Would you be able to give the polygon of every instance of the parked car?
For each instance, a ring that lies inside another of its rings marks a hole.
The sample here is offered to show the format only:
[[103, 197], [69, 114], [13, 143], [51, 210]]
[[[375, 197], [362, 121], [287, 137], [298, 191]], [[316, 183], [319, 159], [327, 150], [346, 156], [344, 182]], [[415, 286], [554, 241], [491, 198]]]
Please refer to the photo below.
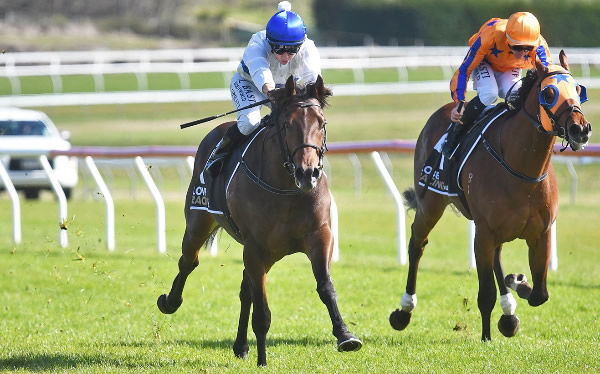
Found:
[[[23, 191], [26, 199], [35, 199], [39, 198], [40, 191], [46, 189], [52, 189], [51, 184], [39, 160], [39, 152], [54, 150], [62, 151], [71, 149], [68, 132], [59, 132], [54, 124], [47, 115], [40, 111], [15, 108], [0, 108], [0, 159], [7, 171], [12, 182], [17, 190]], [[76, 157], [60, 155], [53, 157], [49, 157], [49, 162], [68, 199], [71, 195], [72, 189], [78, 183], [78, 166]], [[0, 189], [6, 189], [0, 177]]]

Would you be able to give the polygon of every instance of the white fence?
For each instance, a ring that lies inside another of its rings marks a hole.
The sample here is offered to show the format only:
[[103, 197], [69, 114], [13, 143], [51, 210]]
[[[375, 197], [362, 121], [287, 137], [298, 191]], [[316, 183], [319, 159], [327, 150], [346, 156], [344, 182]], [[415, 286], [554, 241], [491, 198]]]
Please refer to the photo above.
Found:
[[[243, 48], [209, 48], [205, 49], [177, 49], [155, 50], [53, 52], [29, 52], [0, 54], [0, 77], [8, 78], [13, 95], [0, 97], [0, 105], [12, 106], [95, 105], [95, 104], [229, 100], [228, 88], [230, 79], [242, 56]], [[354, 84], [332, 85], [335, 95], [395, 94], [413, 92], [447, 92], [451, 75], [461, 62], [466, 52], [466, 47], [324, 47], [320, 49], [322, 70], [344, 69], [353, 71]], [[571, 66], [581, 66], [580, 82], [590, 87], [600, 87], [600, 79], [590, 77], [590, 66], [600, 67], [600, 48], [566, 48]], [[21, 95], [21, 78], [30, 76], [51, 76], [54, 94], [34, 95]], [[109, 74], [136, 74], [138, 90], [125, 92], [104, 92], [104, 77]], [[171, 91], [148, 91], [148, 75], [155, 73], [173, 73], [179, 76], [181, 90]], [[88, 75], [94, 77], [94, 93], [63, 93], [63, 77], [70, 75]], [[190, 73], [219, 73], [223, 74], [223, 88], [212, 89], [190, 90]], [[438, 67], [444, 72], [444, 80], [427, 82], [407, 82], [408, 69], [418, 67]], [[368, 69], [385, 69], [397, 69], [399, 81], [390, 83], [364, 83], [364, 71]], [[558, 62], [558, 56], [552, 55], [553, 61]], [[561, 48], [553, 48], [557, 53]]]
[[[114, 204], [111, 193], [97, 168], [93, 157], [102, 158], [133, 159], [137, 168], [152, 196], [156, 207], [156, 229], [157, 247], [159, 252], [166, 252], [166, 228], [164, 203], [160, 191], [149, 172], [142, 156], [158, 158], [173, 157], [185, 158], [191, 170], [196, 147], [147, 146], [149, 147], [75, 147], [69, 151], [51, 152], [50, 156], [62, 154], [84, 158], [87, 167], [104, 199], [106, 210], [106, 238], [107, 248], [112, 251], [115, 247], [115, 231]], [[397, 216], [396, 228], [397, 232], [397, 245], [398, 263], [403, 264], [407, 262], [405, 222], [405, 209], [399, 192], [388, 170], [380, 156], [381, 152], [413, 153], [415, 141], [389, 140], [376, 142], [330, 143], [328, 154], [346, 154], [369, 153], [387, 188], [394, 200]], [[67, 231], [64, 224], [67, 219], [67, 202], [61, 187], [55, 179], [47, 158], [47, 152], [39, 152], [39, 158], [51, 182], [59, 203], [59, 243], [65, 248], [68, 244]], [[12, 203], [13, 229], [13, 240], [18, 244], [21, 240], [21, 226], [19, 198], [2, 163], [0, 163], [0, 178], [8, 192]], [[577, 152], [565, 151], [562, 158], [600, 157], [600, 144], [590, 144], [585, 150]], [[336, 244], [332, 258], [336, 261], [339, 257], [337, 229], [337, 209], [334, 204], [332, 211], [332, 223]], [[471, 268], [475, 266], [473, 250], [474, 228], [472, 222], [469, 222], [469, 260]], [[551, 269], [556, 270], [557, 264], [555, 224], [553, 227]], [[216, 255], [216, 247], [212, 247], [210, 252]], [[556, 151], [560, 148], [557, 144]]]

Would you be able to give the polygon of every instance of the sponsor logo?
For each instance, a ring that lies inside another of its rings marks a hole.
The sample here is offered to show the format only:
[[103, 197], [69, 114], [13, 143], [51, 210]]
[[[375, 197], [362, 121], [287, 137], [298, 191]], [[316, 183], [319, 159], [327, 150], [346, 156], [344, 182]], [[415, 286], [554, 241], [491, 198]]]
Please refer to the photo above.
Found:
[[202, 207], [208, 207], [208, 203], [207, 190], [205, 186], [199, 186], [195, 187], [192, 195], [190, 204], [193, 206]]

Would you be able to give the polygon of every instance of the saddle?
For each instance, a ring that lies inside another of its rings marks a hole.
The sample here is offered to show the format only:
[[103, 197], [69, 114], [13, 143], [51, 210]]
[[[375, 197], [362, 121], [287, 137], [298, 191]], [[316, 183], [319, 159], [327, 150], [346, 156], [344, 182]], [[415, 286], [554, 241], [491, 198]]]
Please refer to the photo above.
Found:
[[449, 132], [454, 124], [451, 123], [435, 145], [423, 166], [418, 184], [424, 187], [427, 183], [427, 189], [436, 193], [449, 196], [459, 197], [467, 210], [469, 209], [464, 195], [463, 188], [460, 184], [460, 177], [463, 166], [475, 148], [482, 139], [483, 135], [494, 121], [508, 111], [508, 107], [503, 104], [499, 104], [486, 110], [474, 121], [474, 125], [470, 128], [455, 148], [453, 158], [449, 160], [441, 153], [444, 144]]
[[234, 175], [238, 170], [243, 157], [248, 147], [254, 140], [259, 133], [265, 128], [266, 124], [265, 117], [262, 122], [242, 143], [238, 144], [224, 160], [219, 174], [213, 177], [212, 173], [203, 171], [199, 177], [198, 183], [193, 194], [190, 209], [204, 210], [212, 214], [217, 215], [217, 220], [220, 226], [224, 229], [237, 241], [243, 245], [243, 237], [239, 229], [232, 218], [227, 203], [227, 191], [230, 183]]

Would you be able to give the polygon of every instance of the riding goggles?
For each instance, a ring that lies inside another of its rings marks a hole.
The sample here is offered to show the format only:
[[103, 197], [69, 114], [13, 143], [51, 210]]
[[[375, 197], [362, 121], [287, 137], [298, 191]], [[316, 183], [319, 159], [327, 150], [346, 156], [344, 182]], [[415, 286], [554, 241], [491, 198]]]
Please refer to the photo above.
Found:
[[289, 45], [281, 45], [270, 43], [271, 48], [271, 52], [275, 53], [276, 54], [281, 55], [285, 53], [292, 54], [297, 54], [302, 45], [303, 44]]
[[532, 46], [512, 45], [511, 45], [509, 45], [510, 49], [517, 52], [530, 52], [535, 48]]

